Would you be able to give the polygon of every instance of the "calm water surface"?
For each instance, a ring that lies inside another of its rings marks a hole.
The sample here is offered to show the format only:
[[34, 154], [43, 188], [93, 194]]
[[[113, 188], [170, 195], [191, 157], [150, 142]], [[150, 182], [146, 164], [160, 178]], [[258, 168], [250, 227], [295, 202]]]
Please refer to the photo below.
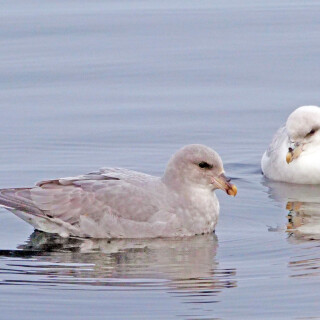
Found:
[[161, 176], [169, 156], [184, 144], [203, 143], [216, 149], [223, 158], [227, 174], [234, 178], [240, 192], [235, 199], [217, 191], [221, 204], [221, 217], [215, 234], [183, 239], [123, 241], [68, 240], [38, 232], [5, 210], [0, 208], [0, 310], [2, 319], [126, 319], [267, 319], [320, 319], [320, 188], [269, 183], [260, 174], [260, 158], [275, 131], [295, 107], [304, 104], [320, 104], [320, 67], [319, 63], [320, 5], [318, 1], [230, 1], [226, 4], [216, 1], [62, 1], [12, 1], [0, 3], [0, 187], [29, 186], [39, 180], [89, 172], [103, 166], [120, 166]]

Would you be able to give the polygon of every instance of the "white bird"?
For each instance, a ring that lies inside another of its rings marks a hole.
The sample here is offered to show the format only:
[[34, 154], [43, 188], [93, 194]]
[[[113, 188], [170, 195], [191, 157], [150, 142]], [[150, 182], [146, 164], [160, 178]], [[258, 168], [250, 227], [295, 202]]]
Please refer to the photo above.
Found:
[[316, 106], [303, 106], [298, 108], [293, 112], [289, 116], [285, 126], [279, 129], [275, 135], [269, 147], [262, 157], [261, 164], [262, 171], [265, 176], [271, 180], [301, 184], [320, 184], [320, 108]]
[[164, 174], [162, 178], [120, 168], [103, 168], [96, 172], [74, 177], [63, 178], [56, 180], [41, 181], [31, 188], [0, 189], [0, 204], [39, 230], [52, 233], [57, 233], [64, 237], [71, 236], [99, 238], [145, 238], [183, 236], [189, 236], [214, 231], [219, 215], [219, 202], [213, 190], [218, 189], [223, 189], [230, 195], [236, 196], [237, 189], [224, 174], [222, 160], [214, 150], [202, 145], [188, 145], [179, 150], [169, 161]]

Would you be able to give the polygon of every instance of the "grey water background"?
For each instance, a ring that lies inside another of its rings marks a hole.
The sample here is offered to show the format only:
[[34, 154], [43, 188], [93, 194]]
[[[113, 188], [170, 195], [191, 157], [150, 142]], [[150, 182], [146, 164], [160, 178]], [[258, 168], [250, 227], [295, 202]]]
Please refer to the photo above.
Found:
[[[4, 209], [0, 209], [0, 312], [3, 319], [135, 319], [320, 319], [320, 242], [316, 240], [320, 230], [317, 187], [292, 187], [266, 182], [260, 174], [260, 158], [276, 130], [297, 106], [320, 103], [319, 89], [320, 83], [320, 3], [316, 1], [99, 1], [14, 1], [0, 2], [0, 188], [28, 186], [39, 180], [89, 172], [103, 166], [120, 166], [160, 176], [171, 154], [185, 144], [201, 143], [214, 148], [222, 156], [227, 174], [233, 178], [240, 191], [235, 199], [217, 191], [221, 206], [220, 218], [216, 234], [180, 239], [137, 240], [119, 241], [69, 240], [34, 232], [31, 227]], [[305, 236], [305, 231], [287, 233], [287, 224], [300, 226], [311, 221], [312, 235]]]

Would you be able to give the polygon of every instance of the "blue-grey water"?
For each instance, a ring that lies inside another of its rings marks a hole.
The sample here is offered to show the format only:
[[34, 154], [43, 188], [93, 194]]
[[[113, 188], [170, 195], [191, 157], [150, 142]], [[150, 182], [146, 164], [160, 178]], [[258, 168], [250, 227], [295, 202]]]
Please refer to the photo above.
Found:
[[171, 154], [183, 145], [202, 142], [218, 151], [224, 161], [227, 174], [233, 178], [238, 187], [238, 197], [232, 198], [218, 191], [221, 207], [220, 220], [215, 234], [182, 239], [172, 239], [117, 241], [69, 240], [33, 231], [31, 227], [4, 209], [0, 209], [0, 319], [208, 319], [320, 319], [320, 210], [320, 187], [289, 186], [265, 182], [260, 173], [260, 158], [276, 130], [296, 107], [307, 104], [320, 104], [320, 1], [261, 1], [241, 0], [224, 1], [60, 1], [13, 0], [0, 2], [0, 188], [28, 186], [39, 180], [89, 172], [103, 166], [120, 166], [160, 176]]

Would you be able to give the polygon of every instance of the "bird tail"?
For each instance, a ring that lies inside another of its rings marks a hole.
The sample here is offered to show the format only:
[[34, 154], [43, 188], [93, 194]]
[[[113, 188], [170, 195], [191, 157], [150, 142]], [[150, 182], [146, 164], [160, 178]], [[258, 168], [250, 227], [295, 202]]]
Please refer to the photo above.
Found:
[[0, 206], [4, 207], [8, 209], [12, 209], [20, 211], [34, 215], [43, 216], [43, 212], [37, 207], [35, 205], [31, 198], [31, 194], [30, 192], [31, 188], [12, 188], [8, 189], [0, 189]]

